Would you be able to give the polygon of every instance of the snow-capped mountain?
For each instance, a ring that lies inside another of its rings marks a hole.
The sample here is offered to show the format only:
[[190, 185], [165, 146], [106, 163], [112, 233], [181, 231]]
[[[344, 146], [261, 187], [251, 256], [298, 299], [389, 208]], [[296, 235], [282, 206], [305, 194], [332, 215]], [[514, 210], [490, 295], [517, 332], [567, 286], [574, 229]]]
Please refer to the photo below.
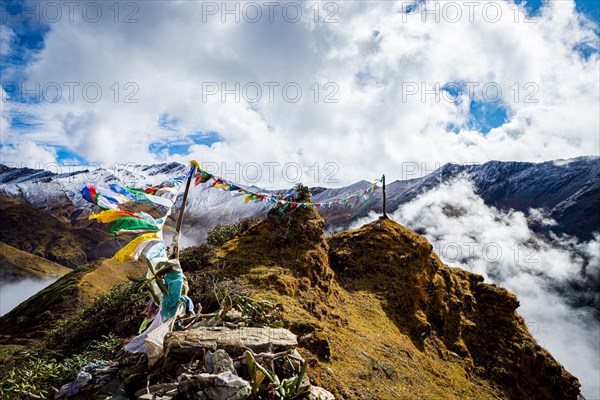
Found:
[[[555, 220], [556, 224], [537, 225], [532, 219], [533, 227], [543, 232], [566, 233], [588, 241], [600, 227], [600, 158], [596, 157], [581, 157], [576, 159], [536, 163], [492, 161], [481, 165], [447, 164], [430, 174], [416, 179], [395, 181], [387, 184], [387, 211], [391, 212], [443, 183], [465, 176], [472, 181], [477, 193], [487, 205], [504, 210], [512, 209], [529, 214], [531, 209], [540, 210], [545, 217]], [[81, 197], [80, 191], [84, 184], [106, 184], [120, 181], [130, 185], [141, 186], [177, 176], [184, 176], [188, 167], [177, 163], [145, 165], [129, 165], [116, 169], [82, 169], [59, 173], [50, 171], [25, 168], [11, 168], [0, 164], [0, 194], [17, 201], [26, 201], [38, 209], [75, 226], [88, 226], [87, 217], [94, 208]], [[183, 232], [189, 244], [203, 240], [206, 232], [218, 223], [229, 223], [241, 218], [266, 213], [271, 206], [265, 202], [244, 203], [243, 199], [218, 190], [191, 190], [186, 211], [186, 225]], [[318, 209], [330, 229], [345, 227], [374, 211], [378, 213], [382, 211], [381, 190], [376, 190], [367, 200], [351, 201], [347, 207], [326, 207]], [[340, 188], [311, 187], [315, 203], [343, 197], [370, 185], [366, 180]]]
[[[472, 165], [447, 164], [427, 176], [415, 179], [390, 182], [386, 187], [387, 211], [392, 211], [445, 182], [451, 181], [461, 177], [466, 177], [472, 182], [477, 193], [487, 205], [496, 207], [502, 210], [514, 209], [529, 215], [531, 209], [539, 210], [547, 217], [556, 221], [556, 225], [535, 226], [539, 231], [570, 234], [582, 240], [592, 239], [594, 232], [600, 231], [600, 215], [597, 211], [600, 207], [600, 157], [580, 157], [575, 159], [536, 163], [492, 161], [484, 164]], [[327, 221], [335, 225], [342, 225], [368, 214], [369, 210], [382, 211], [381, 191], [377, 191], [369, 201], [358, 203], [350, 213], [335, 214], [340, 210], [328, 209], [320, 211]], [[315, 196], [317, 200], [335, 193], [352, 191], [345, 188], [336, 190], [324, 189]]]

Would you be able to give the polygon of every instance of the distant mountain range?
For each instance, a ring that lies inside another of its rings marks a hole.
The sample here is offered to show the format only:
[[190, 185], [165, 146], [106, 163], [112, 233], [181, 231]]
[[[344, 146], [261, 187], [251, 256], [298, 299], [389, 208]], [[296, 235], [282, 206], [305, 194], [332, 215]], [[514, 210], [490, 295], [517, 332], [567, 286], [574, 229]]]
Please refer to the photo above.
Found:
[[[395, 210], [402, 205], [413, 200], [418, 196], [438, 186], [443, 182], [448, 182], [463, 176], [471, 180], [478, 194], [488, 206], [493, 206], [503, 210], [512, 209], [523, 212], [528, 216], [530, 208], [543, 209], [545, 216], [553, 219], [558, 223], [554, 226], [534, 227], [541, 230], [573, 235], [582, 240], [590, 240], [595, 232], [600, 231], [600, 188], [600, 157], [581, 157], [576, 159], [551, 161], [542, 163], [510, 162], [493, 161], [478, 165], [469, 165], [447, 164], [430, 174], [421, 178], [391, 182], [386, 188], [388, 212]], [[343, 225], [368, 214], [370, 210], [382, 212], [381, 191], [377, 191], [370, 200], [356, 204], [351, 213], [336, 214], [337, 210], [329, 209], [320, 210], [321, 215], [331, 224]], [[364, 180], [347, 188], [337, 189], [319, 189], [316, 200], [340, 193], [347, 193], [368, 183]]]
[[[582, 240], [590, 240], [595, 232], [600, 231], [600, 172], [600, 157], [580, 157], [573, 159], [538, 163], [493, 161], [477, 165], [447, 164], [430, 174], [416, 179], [394, 181], [387, 184], [387, 211], [391, 212], [420, 195], [437, 187], [442, 183], [465, 177], [471, 180], [478, 194], [486, 204], [504, 210], [513, 209], [528, 214], [531, 208], [542, 210], [543, 215], [556, 221], [556, 225], [541, 225], [532, 220], [532, 228], [542, 233], [570, 234]], [[102, 169], [77, 171], [59, 174], [50, 171], [25, 168], [11, 168], [0, 164], [0, 195], [17, 203], [29, 203], [18, 207], [31, 206], [53, 218], [52, 224], [68, 225], [73, 229], [99, 227], [87, 219], [93, 208], [79, 193], [85, 182], [106, 184], [117, 181], [134, 182], [138, 186], [185, 174], [187, 167], [177, 163], [140, 166], [120, 170]], [[183, 232], [186, 245], [190, 245], [204, 240], [206, 232], [217, 224], [230, 223], [240, 218], [256, 215], [264, 215], [271, 206], [265, 203], [244, 204], [243, 200], [218, 190], [191, 190]], [[376, 190], [368, 200], [351, 201], [347, 207], [320, 208], [319, 212], [326, 222], [326, 229], [333, 230], [345, 227], [373, 211], [382, 212], [381, 190]], [[369, 181], [361, 181], [339, 188], [312, 187], [314, 202], [343, 197], [369, 186]], [[20, 248], [4, 238], [23, 229], [18, 219], [3, 215], [8, 226], [2, 229], [3, 241]], [[95, 251], [85, 250], [88, 262], [104, 255], [104, 248], [110, 253], [116, 246], [106, 244]], [[172, 217], [166, 228], [167, 235], [174, 221]]]

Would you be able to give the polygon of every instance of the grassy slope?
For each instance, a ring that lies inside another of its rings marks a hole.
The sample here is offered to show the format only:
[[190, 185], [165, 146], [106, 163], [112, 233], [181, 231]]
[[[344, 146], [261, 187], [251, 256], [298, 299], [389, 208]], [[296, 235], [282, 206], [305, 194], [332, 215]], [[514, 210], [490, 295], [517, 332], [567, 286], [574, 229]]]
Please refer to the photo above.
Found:
[[23, 251], [4, 243], [0, 242], [0, 280], [7, 281], [28, 278], [34, 278], [43, 279], [63, 276], [72, 270], [56, 263]]
[[[298, 208], [288, 220], [270, 218], [220, 248], [213, 262], [238, 287], [256, 298], [266, 298], [283, 305], [288, 326], [299, 335], [310, 334], [310, 338], [301, 342], [311, 365], [309, 376], [315, 382], [346, 398], [378, 399], [409, 398], [464, 399], [490, 399], [503, 398], [526, 399], [575, 398], [580, 384], [545, 351], [537, 345], [515, 310], [519, 304], [515, 296], [496, 286], [484, 284], [480, 276], [445, 266], [436, 256], [425, 238], [389, 220], [378, 221], [353, 231], [342, 232], [325, 241], [322, 235], [323, 220], [311, 210]], [[190, 273], [192, 285], [197, 279]]]
[[127, 276], [141, 276], [146, 272], [146, 267], [140, 263], [117, 263], [111, 260], [93, 262], [69, 273], [27, 300], [8, 313], [0, 318], [0, 334], [8, 336], [9, 341], [15, 341], [15, 337], [22, 340], [39, 339], [62, 319], [72, 316], [85, 307], [91, 305], [96, 298], [118, 284], [127, 281]]
[[55, 218], [49, 214], [39, 210], [28, 203], [17, 202], [0, 195], [0, 241], [26, 252], [42, 257], [72, 269], [76, 268], [86, 263], [114, 253], [118, 250], [118, 246], [110, 236], [98, 229], [86, 227], [77, 228]]

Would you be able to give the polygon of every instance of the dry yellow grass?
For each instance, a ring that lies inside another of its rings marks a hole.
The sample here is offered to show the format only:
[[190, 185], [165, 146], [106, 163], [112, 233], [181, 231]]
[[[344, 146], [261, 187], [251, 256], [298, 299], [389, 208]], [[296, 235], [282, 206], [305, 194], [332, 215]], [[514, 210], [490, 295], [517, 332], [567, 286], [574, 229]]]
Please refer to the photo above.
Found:
[[0, 241], [0, 261], [3, 268], [2, 275], [17, 278], [28, 278], [30, 277], [42, 279], [53, 278], [59, 277], [71, 272], [71, 269], [43, 258], [21, 250]]
[[128, 276], [139, 277], [145, 275], [147, 267], [142, 262], [131, 262], [119, 263], [109, 259], [100, 262], [99, 266], [91, 270], [83, 275], [76, 286], [80, 289], [80, 294], [84, 304], [89, 305], [99, 296], [107, 291], [116, 285], [128, 281]]

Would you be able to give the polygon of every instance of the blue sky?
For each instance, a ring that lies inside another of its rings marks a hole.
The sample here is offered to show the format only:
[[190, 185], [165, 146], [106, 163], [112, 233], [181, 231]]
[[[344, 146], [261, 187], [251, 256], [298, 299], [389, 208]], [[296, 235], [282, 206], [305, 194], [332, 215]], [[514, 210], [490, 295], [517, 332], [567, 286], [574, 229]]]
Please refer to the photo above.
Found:
[[[149, 150], [154, 153], [160, 153], [166, 156], [181, 155], [188, 155], [189, 153], [190, 146], [194, 145], [201, 145], [209, 147], [218, 142], [222, 142], [223, 140], [221, 136], [216, 132], [196, 132], [194, 133], [186, 134], [183, 139], [174, 141], [168, 138], [154, 142], [149, 145]], [[158, 124], [164, 129], [174, 131], [176, 130], [179, 124], [176, 119], [170, 120], [165, 119], [166, 114], [162, 114]]]
[[[36, 21], [36, 18], [27, 18], [22, 16], [21, 12], [24, 6], [22, 1], [9, 0], [4, 2], [0, 5], [0, 24], [10, 28], [14, 34], [11, 38], [11, 52], [9, 55], [3, 54], [0, 60], [0, 70], [5, 73], [9, 68], [11, 71], [9, 83], [13, 83], [22, 77], [19, 73], [22, 67], [28, 64], [33, 56], [44, 47], [44, 36], [50, 30], [50, 25], [41, 21]], [[13, 90], [19, 87], [11, 87]], [[16, 72], [16, 76], [12, 75]]]
[[[594, 0], [576, 0], [576, 7], [579, 12], [583, 12], [591, 19], [597, 22], [600, 20], [600, 1]], [[531, 15], [538, 15], [540, 7], [542, 7], [544, 0], [521, 0], [515, 2], [518, 4], [525, 3], [525, 7]]]
[[594, 21], [599, 22], [600, 20], [600, 1], [594, 0], [580, 0], [576, 2], [576, 8], [581, 12], [585, 13], [588, 17]]

